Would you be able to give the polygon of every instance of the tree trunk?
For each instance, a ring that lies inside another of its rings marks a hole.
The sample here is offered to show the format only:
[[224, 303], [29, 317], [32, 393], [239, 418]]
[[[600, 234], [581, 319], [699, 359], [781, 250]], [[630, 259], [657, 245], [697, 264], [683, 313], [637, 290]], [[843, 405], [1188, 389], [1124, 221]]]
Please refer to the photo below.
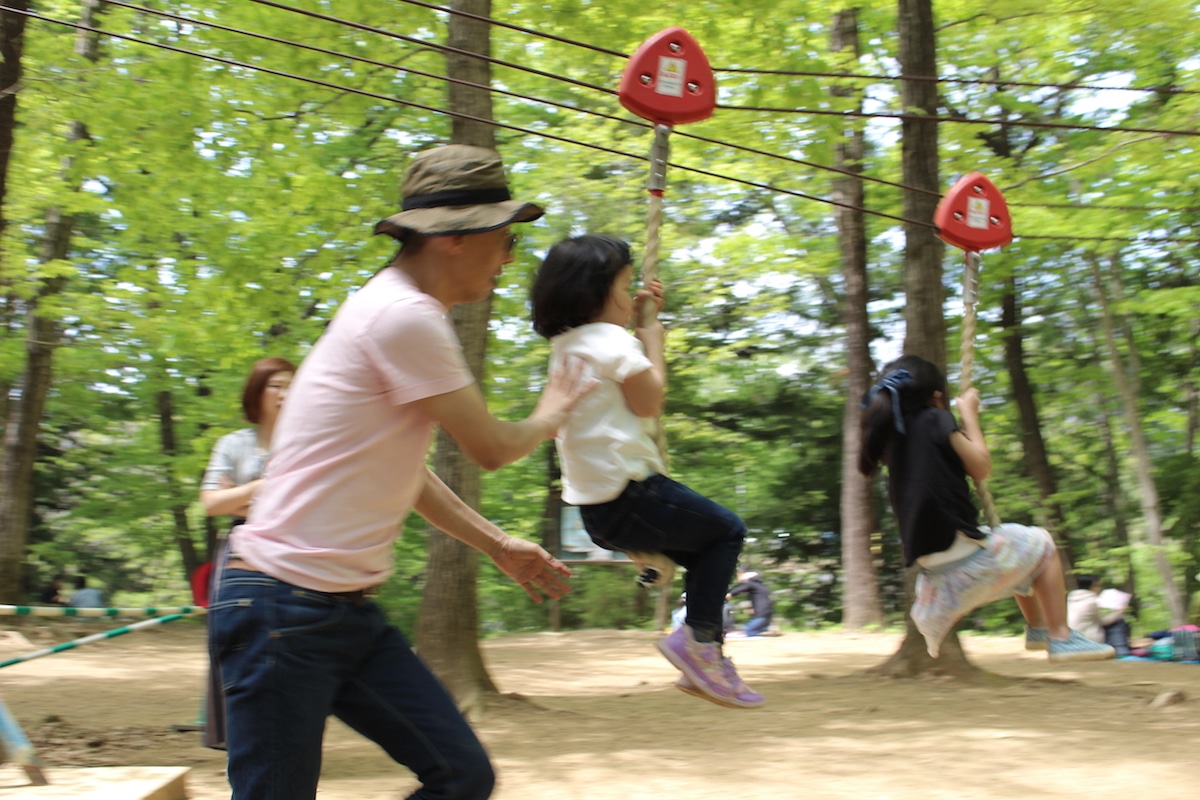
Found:
[[[904, 353], [926, 358], [946, 370], [946, 328], [944, 318], [945, 290], [942, 281], [943, 244], [931, 227], [905, 223], [904, 281], [906, 297]], [[904, 218], [919, 222], [932, 223], [941, 190], [938, 167], [938, 129], [936, 121], [917, 118], [902, 121], [902, 172], [904, 185], [917, 190], [904, 192]], [[931, 0], [899, 0], [899, 61], [902, 75], [936, 78], [936, 38]], [[902, 106], [907, 113], [936, 117], [938, 110], [937, 82], [933, 80], [908, 80], [901, 83]]]
[[[924, 638], [916, 629], [910, 615], [906, 612], [905, 617], [906, 632], [900, 648], [883, 663], [868, 669], [866, 673], [894, 678], [907, 678], [937, 676], [948, 677], [973, 682], [980, 680], [984, 672], [968, 661], [962, 648], [960, 640], [956, 633], [949, 634], [941, 645], [938, 659], [933, 659], [928, 653]], [[917, 568], [906, 569], [904, 592], [910, 602], [913, 597]]]
[[[1131, 609], [1136, 615], [1141, 598], [1136, 589], [1136, 575], [1133, 564], [1128, 511], [1125, 492], [1121, 484], [1121, 470], [1113, 427], [1112, 391], [1095, 383], [1088, 387], [1094, 392], [1095, 400], [1094, 405], [1098, 412], [1096, 424], [1100, 434], [1104, 457], [1102, 507], [1103, 516], [1112, 520], [1114, 545], [1124, 551], [1125, 578], [1117, 587], [1132, 595]], [[1080, 296], [1076, 304], [1080, 311], [1079, 329], [1084, 331], [1090, 346], [1092, 359], [1090, 363], [1102, 364], [1105, 359], [1102, 346], [1095, 328], [1094, 319], [1090, 314], [1093, 298], [1085, 284], [1080, 286]]]
[[[5, 421], [3, 462], [0, 466], [0, 587], [0, 602], [15, 603], [21, 600], [21, 566], [27, 533], [21, 534], [13, 529], [13, 517], [28, 519], [31, 502], [18, 502], [14, 493], [28, 489], [18, 486], [17, 478], [25, 469], [23, 460], [32, 458], [32, 445], [21, 440], [27, 438], [19, 424], [25, 413], [16, 413], [17, 428], [9, 418], [10, 412], [17, 411], [10, 403], [11, 385], [6, 381], [0, 381], [0, 419]], [[7, 178], [15, 134], [19, 90], [23, 72], [23, 46], [27, 17], [18, 13], [0, 12], [0, 140], [0, 243], [7, 227], [6, 200]], [[5, 330], [11, 330], [18, 302], [10, 287], [7, 253], [0, 249], [0, 290], [5, 296]], [[9, 7], [22, 10], [28, 10], [28, 0], [14, 0]]]
[[[7, 225], [6, 202], [8, 170], [15, 137], [17, 104], [23, 75], [23, 47], [27, 18], [24, 14], [2, 11], [0, 15], [0, 94], [0, 241], [2, 241]], [[18, 10], [28, 10], [29, 0], [12, 0], [5, 5]], [[4, 275], [4, 257], [0, 252], [0, 276]], [[8, 280], [0, 277], [0, 286], [7, 290]]]
[[[15, 603], [20, 601], [22, 592], [21, 567], [27, 545], [33, 505], [33, 477], [40, 425], [51, 383], [53, 352], [58, 343], [59, 329], [56, 318], [38, 312], [43, 301], [62, 292], [66, 282], [63, 276], [43, 278], [36, 295], [24, 304], [26, 362], [19, 381], [20, 397], [9, 404], [4, 433], [3, 453], [0, 462], [0, 602]], [[56, 207], [47, 208], [40, 263], [62, 260], [68, 256], [75, 220]], [[77, 34], [75, 52], [93, 63], [98, 57], [96, 37], [81, 29]], [[81, 15], [81, 23], [90, 27], [99, 9], [99, 0], [84, 0]], [[69, 143], [87, 140], [87, 129], [81, 121], [74, 121], [66, 135]], [[67, 180], [73, 160], [67, 156], [62, 163], [62, 179]], [[11, 22], [6, 15], [2, 32], [8, 36]], [[11, 54], [20, 59], [20, 45], [18, 41]], [[9, 57], [11, 51], [5, 48], [4, 57]], [[5, 42], [7, 48], [15, 43]]]
[[1124, 500], [1125, 495], [1121, 485], [1120, 468], [1112, 426], [1112, 421], [1108, 407], [1108, 398], [1097, 393], [1097, 407], [1102, 410], [1100, 427], [1105, 448], [1104, 495], [1104, 515], [1113, 520], [1113, 534], [1115, 546], [1125, 553], [1125, 577], [1118, 587], [1132, 596], [1131, 608], [1136, 612], [1142, 601], [1137, 589], [1136, 572], [1133, 565], [1131, 541], [1128, 522], [1129, 515]]
[[[864, 214], [858, 210], [864, 207], [865, 193], [862, 178], [839, 174], [832, 182], [833, 200], [855, 208], [835, 207], [835, 220], [838, 228], [844, 289], [841, 312], [846, 337], [847, 385], [843, 416], [842, 485], [840, 504], [843, 587], [843, 627], [852, 630], [883, 623], [883, 613], [871, 548], [871, 536], [876, 530], [870, 480], [858, 473], [857, 462], [861, 439], [861, 398], [869, 387], [873, 370], [868, 302], [867, 245]], [[862, 124], [851, 123], [835, 150], [835, 166], [856, 174], [861, 174], [865, 148]], [[856, 9], [839, 11], [834, 17], [831, 46], [834, 53], [850, 49], [855, 64], [860, 54]], [[850, 96], [854, 91], [835, 87], [833, 94], [840, 97]]]
[[200, 563], [194, 542], [191, 536], [187, 513], [188, 502], [183, 499], [182, 488], [175, 478], [174, 461], [179, 456], [174, 426], [173, 396], [169, 388], [157, 392], [156, 403], [159, 420], [160, 446], [165, 459], [162, 479], [167, 489], [175, 539], [180, 552], [185, 578], [190, 577]]
[[[435, 672], [469, 717], [477, 717], [484, 709], [487, 696], [497, 691], [486, 669], [478, 645], [477, 576], [479, 567], [475, 550], [434, 530], [429, 537], [427, 580], [423, 594], [416, 639], [421, 656]], [[468, 459], [444, 432], [439, 431], [433, 468], [442, 480], [471, 507], [479, 509], [481, 496], [480, 468]], [[455, 306], [451, 314], [468, 363], [478, 382], [483, 383], [491, 298], [477, 303]], [[448, 21], [450, 47], [484, 55], [490, 54], [489, 24], [452, 13]], [[490, 92], [451, 82], [449, 86], [449, 104], [452, 111], [484, 119], [493, 119]], [[482, 59], [447, 54], [447, 75], [485, 86], [490, 85], [490, 64]], [[495, 147], [493, 126], [454, 117], [452, 131], [453, 143]], [[490, 0], [455, 0], [450, 7], [482, 17], [490, 17]]]
[[[22, 564], [28, 539], [33, 503], [33, 477], [40, 423], [51, 382], [53, 351], [57, 344], [58, 328], [55, 319], [38, 314], [38, 300], [60, 291], [62, 281], [57, 279], [46, 283], [38, 296], [27, 301], [26, 363], [19, 383], [20, 397], [10, 404], [4, 432], [3, 459], [0, 463], [0, 602], [14, 605], [23, 601]], [[56, 209], [51, 209], [46, 221], [46, 249], [64, 253], [70, 238], [71, 219], [60, 219]]]
[[[1113, 313], [1106, 280], [1102, 273], [1099, 257], [1089, 252], [1087, 259], [1091, 267], [1093, 284], [1101, 312], [1101, 325], [1108, 352], [1113, 379], [1122, 403], [1136, 466], [1136, 476], [1147, 539], [1154, 550], [1154, 560], [1163, 584], [1166, 602], [1173, 626], [1185, 624], [1186, 612], [1172, 568], [1164, 550], [1161, 509], [1148, 446], [1138, 410], [1137, 396], [1139, 389], [1136, 370], [1126, 374], [1117, 340], [1116, 327], [1120, 322]], [[1132, 362], [1137, 358], [1134, 339], [1127, 333], [1126, 340]], [[1109, 278], [1118, 294], [1117, 301], [1121, 301], [1119, 275], [1110, 274]], [[1113, 272], [1116, 273], [1116, 260], [1113, 256]]]
[[[944, 318], [945, 290], [942, 283], [944, 246], [932, 228], [905, 223], [904, 283], [906, 296], [904, 353], [927, 359], [946, 371], [946, 328]], [[932, 223], [940, 189], [938, 173], [938, 124], [932, 120], [913, 119], [902, 122], [902, 177], [904, 185], [923, 191], [904, 192], [904, 214], [907, 219]], [[873, 671], [902, 678], [931, 673], [968, 678], [979, 671], [967, 661], [955, 632], [947, 636], [937, 660], [929, 658], [924, 640], [909, 615], [917, 568], [908, 569], [905, 578], [905, 638], [899, 650]], [[936, 77], [936, 40], [931, 0], [899, 0], [899, 58], [902, 75]], [[934, 80], [914, 80], [902, 82], [902, 104], [906, 111], [916, 110], [927, 116], [936, 116], [938, 108], [937, 85]]]
[[1190, 361], [1188, 375], [1184, 382], [1185, 402], [1187, 417], [1185, 443], [1185, 451], [1189, 456], [1194, 453], [1197, 429], [1200, 425], [1200, 391], [1197, 386], [1197, 382], [1193, 376], [1200, 365], [1200, 350], [1197, 346], [1197, 340], [1200, 335], [1200, 319], [1189, 319], [1189, 347]]
[[[543, 510], [542, 545], [548, 552], [557, 557], [562, 553], [562, 507], [561, 470], [558, 463], [555, 443], [547, 442], [544, 446], [546, 468], [546, 499]], [[562, 625], [561, 602], [554, 599], [546, 600], [548, 607], [548, 621], [550, 630], [556, 632], [561, 630]]]
[[1034, 479], [1038, 489], [1039, 506], [1045, 513], [1046, 520], [1038, 522], [1050, 531], [1057, 544], [1059, 559], [1070, 588], [1074, 588], [1073, 567], [1075, 558], [1062, 509], [1057, 500], [1057, 480], [1050, 463], [1041, 429], [1032, 384], [1029, 379], [1024, 356], [1022, 327], [1015, 278], [1010, 276], [1002, 302], [1001, 326], [1005, 333], [1005, 358], [1012, 388], [1012, 396], [1018, 408], [1026, 472]]

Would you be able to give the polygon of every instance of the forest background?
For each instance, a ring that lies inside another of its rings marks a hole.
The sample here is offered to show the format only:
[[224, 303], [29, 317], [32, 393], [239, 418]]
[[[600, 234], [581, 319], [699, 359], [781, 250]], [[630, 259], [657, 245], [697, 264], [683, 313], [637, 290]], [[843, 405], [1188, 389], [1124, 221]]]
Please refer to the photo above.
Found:
[[[784, 627], [879, 624], [901, 618], [904, 588], [896, 534], [879, 481], [863, 481], [849, 506], [855, 413], [863, 379], [902, 349], [915, 321], [906, 247], [930, 218], [913, 219], [903, 127], [917, 117], [935, 118], [938, 186], [978, 169], [1006, 193], [1017, 240], [983, 256], [973, 368], [995, 466], [990, 486], [1002, 518], [1051, 527], [1069, 568], [1097, 573], [1134, 594], [1137, 625], [1146, 631], [1182, 621], [1200, 569], [1200, 512], [1197, 222], [1197, 16], [1191, 4], [1155, 0], [1134, 6], [1113, 0], [858, 3], [853, 12], [855, 49], [842, 37], [850, 6], [839, 2], [700, 2], [678, 11], [625, 1], [467, 4], [503, 24], [488, 27], [495, 140], [518, 196], [545, 205], [547, 217], [527, 226], [488, 311], [484, 384], [497, 417], [527, 415], [544, 379], [548, 349], [527, 324], [526, 291], [541, 254], [559, 238], [584, 232], [616, 234], [644, 251], [649, 126], [620, 107], [614, 90], [629, 53], [659, 29], [682, 24], [702, 45], [717, 74], [719, 107], [712, 118], [673, 132], [662, 242], [670, 389], [665, 421], [673, 475], [742, 515], [750, 530], [743, 565], [766, 574]], [[398, 179], [413, 153], [453, 139], [445, 79], [447, 30], [462, 16], [418, 2], [212, 0], [184, 3], [7, 0], [3, 13], [0, 115], [0, 418], [5, 426], [0, 499], [0, 600], [24, 602], [56, 572], [88, 574], [122, 605], [187, 603], [187, 575], [210, 556], [218, 528], [197, 503], [198, 482], [216, 438], [243, 425], [238, 399], [250, 364], [267, 354], [301, 360], [343, 299], [387, 262], [393, 251], [370, 227], [399, 206]], [[578, 565], [573, 594], [546, 610], [484, 563], [478, 572], [477, 629], [486, 634], [554, 628], [652, 626], [655, 598], [634, 586], [629, 566]], [[555, 545], [559, 534], [555, 458], [551, 448], [481, 479], [481, 510], [507, 532]], [[379, 598], [402, 628], [414, 629], [432, 589], [462, 591], [461, 575], [428, 558], [432, 533], [414, 516], [396, 545], [396, 572]], [[953, 354], [961, 340], [961, 252], [937, 253], [936, 312]], [[925, 39], [942, 81], [901, 80], [906, 17], [916, 8], [933, 11]], [[862, 208], [865, 316], [856, 323], [845, 260], [845, 207]], [[985, 608], [968, 623], [985, 631], [1019, 626], [1015, 603]], [[929, 86], [937, 109], [911, 107], [909, 85]], [[846, 554], [864, 556], [869, 579], [845, 576]], [[856, 365], [847, 345], [864, 337], [871, 363]], [[861, 203], [847, 202], [846, 179], [862, 190]]]

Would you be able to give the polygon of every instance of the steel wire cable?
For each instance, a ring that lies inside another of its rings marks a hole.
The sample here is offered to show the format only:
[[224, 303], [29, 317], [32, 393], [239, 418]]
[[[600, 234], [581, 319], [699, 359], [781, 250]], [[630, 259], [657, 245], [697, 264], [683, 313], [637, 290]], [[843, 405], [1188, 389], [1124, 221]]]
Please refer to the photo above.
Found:
[[626, 59], [630, 56], [626, 53], [540, 31], [501, 20], [461, 10], [416, 0], [399, 0], [401, 2], [435, 11], [484, 22], [518, 32], [594, 51], [603, 54]]
[[869, 74], [791, 70], [780, 70], [745, 68], [714, 68], [714, 72], [804, 77], [812, 77], [882, 81], [900, 81], [948, 83], [971, 85], [990, 85], [1002, 87], [1014, 86], [1028, 88], [1050, 88], [1068, 90], [1109, 91], [1125, 91], [1143, 93], [1172, 94], [1200, 94], [1200, 90], [1183, 89], [1174, 87], [1120, 87], [1073, 83], [1057, 83], [1018, 81], [1014, 80], [954, 78], [937, 76]]
[[[862, 79], [860, 80], [931, 82], [971, 85], [990, 85], [1002, 87], [1045, 88], [1098, 91], [1125, 91], [1162, 94], [1200, 94], [1200, 90], [1192, 90], [1175, 87], [1119, 87], [1094, 85], [1075, 82], [1061, 83], [1018, 81], [1014, 80], [957, 78], [950, 77], [872, 74], [770, 69], [713, 67], [714, 73], [776, 75], [785, 76]], [[625, 59], [630, 58], [628, 53], [549, 33], [497, 19], [419, 0], [399, 0], [405, 3], [431, 10], [481, 21], [521, 33], [558, 42]]]
[[[114, 0], [113, 4], [147, 13], [253, 37], [397, 70], [464, 85], [645, 128], [653, 128], [650, 123], [626, 118], [508, 91], [467, 81], [404, 67], [205, 21], [180, 16]], [[519, 65], [405, 36], [340, 18], [296, 8], [270, 0], [251, 0], [262, 5], [393, 37], [459, 54], [483, 58], [497, 64], [612, 94], [610, 89], [531, 69]], [[854, 171], [774, 153], [677, 130], [678, 136], [835, 173], [903, 190], [941, 197], [938, 191], [910, 186]], [[410, 4], [495, 24], [514, 30], [616, 55], [623, 54], [601, 48], [463, 11], [438, 6], [418, 0], [401, 0]], [[876, 116], [895, 116], [901, 119], [936, 119], [940, 121], [973, 122], [977, 124], [993, 124], [956, 118], [935, 118], [919, 116], [877, 114]], [[823, 111], [789, 110], [793, 113], [865, 115], [861, 113]], [[1007, 123], [1051, 127], [1079, 127], [1050, 123]], [[1082, 128], [1113, 131], [1136, 130], [1127, 128], [1086, 126]], [[1141, 132], [1164, 133], [1164, 131], [1136, 129]], [[733, 106], [718, 106], [725, 108], [745, 108]]]
[[251, 2], [308, 17], [349, 27], [365, 32], [372, 33], [444, 52], [485, 61], [492, 64], [564, 82], [610, 95], [617, 95], [616, 91], [609, 88], [546, 72], [522, 65], [474, 52], [393, 32], [380, 28], [312, 11], [297, 8], [269, 0], [248, 0]]
[[[816, 115], [830, 115], [875, 118], [892, 118], [904, 120], [921, 120], [965, 124], [998, 125], [1120, 132], [1155, 133], [1178, 135], [1200, 136], [1200, 131], [1189, 131], [1081, 125], [1064, 123], [1015, 122], [1002, 120], [974, 120], [957, 117], [946, 117], [868, 112], [844, 112], [815, 109], [794, 109], [717, 104], [717, 109], [754, 111], [762, 113], [782, 113]], [[564, 80], [581, 86], [610, 94], [617, 94], [614, 90], [547, 73], [480, 54], [422, 40], [329, 15], [297, 8], [271, 0], [249, 0], [258, 4], [406, 41], [476, 59], [558, 80]]]
[[[496, 94], [567, 110], [633, 126], [653, 130], [654, 126], [647, 121], [609, 114], [593, 109], [580, 107], [530, 95], [523, 95], [518, 92], [499, 89], [459, 78], [454, 78], [374, 59], [295, 41], [279, 37], [212, 22], [136, 5], [120, 0], [107, 0], [108, 5], [117, 6], [163, 18], [222, 31], [296, 48], [370, 65], [435, 79], [492, 92]], [[902, 184], [837, 167], [757, 149], [746, 145], [714, 139], [683, 131], [673, 131], [676, 136], [743, 152], [822, 170], [908, 191], [929, 194], [940, 198], [942, 193]], [[412, 0], [417, 5], [426, 5], [416, 0]], [[477, 14], [466, 14], [472, 18]]]
[[[139, 39], [135, 37], [50, 17], [31, 11], [0, 5], [0, 9], [48, 22], [198, 58], [331, 89], [407, 106], [430, 112], [478, 122], [524, 134], [596, 150], [629, 159], [645, 161], [647, 157], [551, 134], [408, 101], [359, 89], [209, 54], [200, 53], [171, 45]], [[915, 226], [937, 229], [933, 223], [913, 220], [760, 182], [738, 178], [671, 162], [670, 167], [686, 172], [848, 209]], [[1200, 240], [1187, 238], [1107, 237], [1091, 237], [1044, 235], [1023, 235], [1015, 238], [1063, 241], [1166, 241], [1189, 242]], [[711, 143], [746, 150], [770, 157], [784, 159], [865, 179], [872, 178], [825, 165], [815, 164], [690, 134], [690, 137]], [[246, 32], [213, 23], [212, 26], [230, 32], [241, 33], [278, 42], [354, 59], [365, 60], [351, 55], [300, 44], [265, 35]], [[157, 11], [113, 0], [112, 4], [208, 27], [210, 23]], [[643, 123], [584, 110], [619, 121], [649, 127]], [[878, 182], [908, 190], [919, 191], [914, 188], [874, 178]], [[551, 102], [516, 94], [519, 98], [559, 105]], [[369, 62], [390, 68], [409, 70], [382, 62]], [[1057, 207], [1053, 204], [1024, 204], [1039, 207]], [[577, 107], [562, 105], [566, 109], [580, 111]], [[266, 0], [251, 0], [276, 5]], [[470, 84], [494, 91], [500, 91], [474, 84]], [[443, 76], [429, 75], [441, 79], [448, 79]]]
[[[210, 54], [201, 53], [173, 45], [143, 40], [136, 37], [46, 16], [36, 12], [0, 5], [0, 10], [9, 12], [87, 32], [166, 50], [187, 56], [303, 82], [325, 88], [407, 106], [430, 112], [481, 123], [527, 135], [591, 149], [634, 160], [647, 161], [648, 157], [629, 153], [600, 145], [579, 141], [557, 135], [525, 128], [446, 109], [442, 109], [373, 92], [291, 73], [260, 65], [252, 64]], [[934, 223], [907, 219], [886, 213], [759, 182], [720, 174], [672, 162], [667, 165], [674, 169], [860, 212], [915, 226], [936, 229]]]
[[[407, 73], [475, 88], [506, 96], [585, 114], [646, 129], [653, 129], [653, 125], [645, 120], [628, 118], [484, 85], [475, 82], [434, 73], [278, 37], [149, 8], [118, 0], [107, 0], [108, 4], [168, 19], [267, 41], [274, 43]], [[753, 154], [797, 164], [819, 170], [832, 172], [908, 191], [940, 196], [939, 192], [905, 185], [838, 167], [822, 164], [686, 132], [675, 130], [677, 136]], [[415, 0], [416, 5], [426, 5]]]
[[980, 125], [993, 125], [1003, 127], [1025, 127], [1036, 128], [1160, 134], [1168, 136], [1200, 136], [1200, 131], [1195, 130], [1163, 129], [1119, 126], [1106, 126], [1066, 123], [1041, 122], [1028, 120], [980, 119], [967, 119], [963, 117], [879, 112], [838, 111], [823, 109], [790, 109], [781, 107], [745, 106], [718, 104], [717, 109], [732, 111], [749, 111], [759, 113], [811, 115], [893, 119]]

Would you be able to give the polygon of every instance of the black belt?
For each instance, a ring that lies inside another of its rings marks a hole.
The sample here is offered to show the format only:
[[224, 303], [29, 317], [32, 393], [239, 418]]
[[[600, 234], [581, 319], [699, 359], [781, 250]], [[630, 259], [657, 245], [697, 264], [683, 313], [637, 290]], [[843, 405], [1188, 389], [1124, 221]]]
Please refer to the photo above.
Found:
[[341, 592], [325, 592], [322, 593], [345, 601], [356, 606], [361, 606], [366, 604], [377, 592], [377, 587], [369, 587], [365, 589]]
[[[325, 592], [309, 589], [302, 589], [304, 591], [317, 593], [342, 600], [356, 606], [363, 606], [378, 592], [379, 586], [372, 586], [364, 589], [339, 592]], [[262, 572], [247, 564], [237, 556], [231, 554], [226, 564], [226, 568], [254, 572]]]

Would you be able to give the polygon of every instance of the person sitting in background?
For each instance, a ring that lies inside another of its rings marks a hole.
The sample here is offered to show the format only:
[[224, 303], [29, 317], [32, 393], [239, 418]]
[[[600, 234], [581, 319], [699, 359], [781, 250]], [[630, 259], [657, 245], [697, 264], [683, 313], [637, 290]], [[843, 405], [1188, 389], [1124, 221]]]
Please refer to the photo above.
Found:
[[1102, 582], [1096, 575], [1085, 575], [1076, 576], [1077, 589], [1070, 591], [1067, 598], [1068, 627], [1078, 631], [1092, 641], [1102, 643], [1106, 642], [1105, 627], [1120, 622], [1124, 614], [1124, 608], [1113, 610], [1101, 609], [1098, 598], [1102, 588]]
[[87, 579], [83, 574], [75, 577], [74, 581], [76, 588], [67, 601], [67, 605], [74, 608], [105, 608], [105, 602], [102, 590], [95, 588], [88, 588]]
[[687, 610], [686, 604], [687, 598], [687, 593], [683, 592], [680, 596], [676, 609], [672, 612], [670, 629], [673, 631], [679, 628], [685, 623]]
[[39, 601], [41, 605], [49, 605], [60, 606], [65, 605], [65, 600], [63, 594], [64, 584], [66, 580], [66, 576], [61, 574], [56, 574], [51, 580], [39, 593]]
[[752, 616], [747, 622], [744, 629], [744, 636], [749, 637], [763, 635], [769, 628], [773, 615], [773, 602], [770, 591], [757, 571], [747, 571], [742, 573], [737, 584], [731, 588], [728, 594], [730, 598], [743, 594], [748, 594], [751, 602]]

